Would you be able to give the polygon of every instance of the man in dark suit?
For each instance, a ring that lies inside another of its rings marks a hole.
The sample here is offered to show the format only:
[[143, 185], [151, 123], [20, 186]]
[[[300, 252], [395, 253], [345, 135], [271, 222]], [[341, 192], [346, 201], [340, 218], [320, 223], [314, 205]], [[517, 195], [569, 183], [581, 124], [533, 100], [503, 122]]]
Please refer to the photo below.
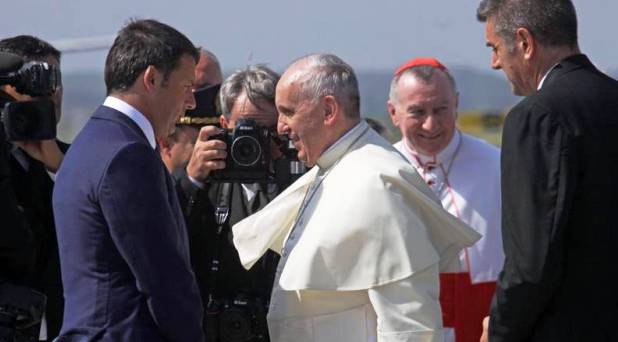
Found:
[[[206, 310], [207, 341], [227, 341], [231, 340], [254, 341], [267, 341], [266, 313], [278, 258], [274, 253], [269, 253], [250, 270], [244, 270], [232, 241], [231, 226], [260, 209], [291, 183], [290, 160], [283, 156], [276, 144], [272, 143], [271, 151], [275, 173], [274, 182], [263, 183], [251, 181], [221, 182], [213, 182], [211, 172], [226, 167], [224, 160], [229, 148], [222, 141], [207, 138], [219, 132], [214, 126], [205, 126], [201, 131], [186, 169], [174, 173], [179, 197], [189, 229], [192, 261]], [[279, 75], [265, 66], [257, 65], [233, 73], [222, 83], [219, 95], [220, 121], [221, 127], [228, 129], [234, 128], [240, 119], [254, 119], [259, 126], [276, 130], [277, 112], [275, 106], [275, 90]], [[226, 209], [227, 215], [217, 215]], [[222, 222], [217, 222], [217, 218], [222, 218]]]
[[156, 139], [168, 136], [177, 118], [195, 105], [192, 89], [198, 51], [186, 37], [171, 27], [153, 20], [138, 20], [130, 23], [120, 31], [106, 58], [105, 74], [108, 96], [76, 138], [59, 172], [53, 199], [59, 244], [65, 300], [65, 315], [59, 341], [203, 341], [201, 300], [189, 259], [189, 249], [186, 230], [172, 181], [156, 150]]
[[483, 0], [478, 10], [478, 19], [486, 23], [486, 45], [492, 49], [492, 68], [503, 70], [511, 83], [515, 94], [526, 96], [507, 116], [503, 133], [502, 152], [503, 239], [506, 259], [499, 280], [490, 315], [487, 338], [493, 341], [618, 341], [618, 267], [618, 255], [614, 252], [618, 243], [618, 224], [614, 216], [618, 191], [618, 82], [600, 72], [578, 48], [576, 12], [570, 0], [523, 1], [519, 0]]
[[[12, 250], [0, 257], [0, 282], [8, 281], [16, 285], [26, 286], [42, 293], [47, 297], [47, 302], [40, 340], [50, 341], [58, 335], [62, 321], [63, 305], [61, 276], [51, 199], [55, 175], [69, 146], [55, 139], [47, 140], [7, 142], [0, 137], [0, 150], [9, 158], [0, 158], [1, 168], [5, 168], [8, 177], [1, 191], [3, 198], [0, 204], [2, 210], [13, 211], [16, 215], [12, 219], [4, 214], [0, 215], [0, 223], [5, 229], [0, 230], [0, 250]], [[48, 43], [38, 38], [27, 35], [22, 35], [0, 40], [0, 51], [16, 54], [26, 62], [34, 61], [47, 63], [60, 71], [60, 52]], [[19, 92], [16, 88], [10, 85], [3, 85], [0, 90], [0, 108], [7, 102], [17, 102], [33, 100], [30, 96]], [[56, 122], [60, 121], [62, 101], [62, 85], [60, 77], [59, 84], [50, 98], [54, 101]], [[20, 113], [25, 116], [30, 113]], [[17, 240], [12, 239], [21, 235]]]

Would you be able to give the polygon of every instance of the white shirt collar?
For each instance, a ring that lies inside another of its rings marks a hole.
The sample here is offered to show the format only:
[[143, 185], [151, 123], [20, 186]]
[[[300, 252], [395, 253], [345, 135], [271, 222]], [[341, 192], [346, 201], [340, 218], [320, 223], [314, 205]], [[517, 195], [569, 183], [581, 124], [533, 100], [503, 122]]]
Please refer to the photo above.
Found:
[[156, 147], [156, 141], [153, 128], [149, 120], [138, 110], [124, 101], [120, 99], [116, 98], [112, 96], [108, 96], [105, 100], [103, 104], [105, 106], [116, 110], [127, 116], [138, 125], [143, 132], [153, 149], [157, 148]]
[[364, 133], [369, 126], [363, 119], [358, 124], [352, 128], [322, 153], [316, 163], [321, 169], [328, 169], [347, 152], [349, 148], [357, 139], [360, 136]]
[[549, 74], [559, 63], [559, 62], [555, 64], [554, 64], [545, 74], [539, 83], [538, 87], [537, 85], [537, 90], [539, 90], [541, 89], [543, 85], [545, 80]]

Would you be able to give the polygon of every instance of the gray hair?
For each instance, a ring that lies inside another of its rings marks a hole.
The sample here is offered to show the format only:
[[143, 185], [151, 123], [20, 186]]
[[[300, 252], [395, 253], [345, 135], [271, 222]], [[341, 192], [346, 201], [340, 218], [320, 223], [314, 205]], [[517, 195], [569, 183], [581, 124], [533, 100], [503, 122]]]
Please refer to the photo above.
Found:
[[538, 42], [542, 45], [550, 47], [559, 47], [564, 46], [577, 47], [577, 21], [575, 9], [571, 0], [482, 0], [477, 10], [477, 19], [482, 22], [492, 19], [496, 34], [504, 40], [509, 51], [513, 52], [516, 29], [523, 28], [528, 29]]
[[277, 83], [280, 75], [264, 65], [252, 65], [242, 70], [238, 70], [233, 73], [222, 83], [218, 97], [218, 102], [222, 113], [225, 118], [229, 120], [232, 109], [237, 99], [240, 95], [245, 94], [252, 104], [261, 109], [260, 103], [268, 103], [275, 106], [275, 92]]
[[457, 94], [457, 86], [454, 78], [447, 69], [443, 70], [438, 69], [435, 67], [427, 65], [420, 65], [418, 66], [410, 67], [397, 75], [393, 78], [390, 85], [389, 96], [389, 100], [392, 102], [397, 102], [398, 98], [397, 91], [399, 81], [402, 77], [407, 76], [412, 76], [426, 84], [430, 82], [436, 72], [442, 72], [447, 78], [452, 88], [454, 94]]
[[360, 118], [360, 101], [359, 88], [357, 78], [351, 66], [350, 66], [337, 56], [330, 54], [311, 54], [297, 60], [291, 65], [303, 64], [307, 70], [303, 73], [304, 76], [301, 83], [301, 93], [304, 98], [311, 99], [318, 99], [328, 95], [334, 96], [340, 103], [343, 109], [345, 116], [351, 118]]

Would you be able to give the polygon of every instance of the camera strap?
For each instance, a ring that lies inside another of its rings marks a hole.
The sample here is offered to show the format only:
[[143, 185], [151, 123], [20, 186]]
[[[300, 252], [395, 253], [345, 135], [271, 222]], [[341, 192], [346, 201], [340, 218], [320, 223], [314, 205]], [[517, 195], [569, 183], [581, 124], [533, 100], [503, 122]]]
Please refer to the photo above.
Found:
[[231, 189], [232, 183], [221, 183], [217, 191], [217, 199], [214, 216], [217, 227], [216, 233], [217, 235], [217, 241], [214, 246], [213, 251], [213, 256], [211, 260], [210, 270], [207, 285], [207, 289], [209, 293], [209, 302], [213, 300], [216, 295], [217, 273], [219, 272], [220, 262], [220, 258], [221, 238], [224, 233], [224, 227], [229, 218], [230, 209]]
[[217, 206], [215, 209], [215, 221], [218, 226], [217, 230], [217, 234], [220, 234], [224, 225], [229, 217], [230, 206], [231, 188], [231, 183], [222, 183], [219, 189], [217, 196]]

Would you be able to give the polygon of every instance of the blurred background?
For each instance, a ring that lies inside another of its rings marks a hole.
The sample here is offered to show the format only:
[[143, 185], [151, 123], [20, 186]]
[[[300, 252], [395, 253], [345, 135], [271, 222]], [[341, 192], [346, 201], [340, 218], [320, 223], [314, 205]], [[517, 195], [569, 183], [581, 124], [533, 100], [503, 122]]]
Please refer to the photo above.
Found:
[[[103, 76], [104, 59], [116, 33], [130, 18], [153, 18], [173, 26], [185, 34], [196, 44], [214, 52], [220, 60], [225, 76], [249, 64], [265, 63], [280, 73], [294, 59], [311, 52], [329, 52], [340, 56], [356, 70], [361, 90], [361, 108], [363, 115], [379, 120], [390, 130], [392, 139], [398, 138], [386, 111], [386, 102], [392, 73], [398, 65], [413, 57], [430, 56], [440, 59], [454, 74], [460, 91], [459, 124], [463, 130], [482, 137], [493, 143], [499, 143], [503, 114], [520, 99], [511, 94], [510, 87], [502, 72], [489, 69], [490, 51], [485, 45], [484, 25], [476, 21], [475, 14], [478, 0], [442, 0], [426, 1], [404, 0], [368, 1], [300, 0], [245, 1], [169, 0], [129, 1], [22, 0], [3, 3], [3, 16], [0, 26], [3, 38], [21, 34], [32, 34], [50, 42], [63, 51], [62, 66], [65, 92], [62, 120], [59, 129], [60, 139], [70, 142], [105, 96]], [[618, 51], [615, 34], [618, 30], [615, 17], [618, 12], [618, 0], [573, 0], [578, 13], [580, 47], [600, 69], [618, 78]]]

